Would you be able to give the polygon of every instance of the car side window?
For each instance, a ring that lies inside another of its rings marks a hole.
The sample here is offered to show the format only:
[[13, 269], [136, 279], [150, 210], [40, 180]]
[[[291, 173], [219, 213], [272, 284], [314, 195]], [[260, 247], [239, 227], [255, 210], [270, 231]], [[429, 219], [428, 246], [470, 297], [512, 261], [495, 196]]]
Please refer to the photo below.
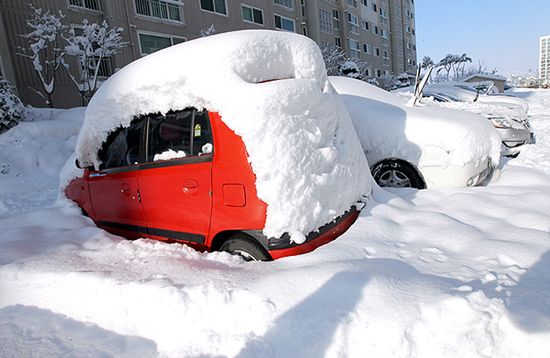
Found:
[[153, 162], [182, 158], [212, 153], [212, 134], [207, 111], [198, 111], [194, 109], [186, 109], [181, 111], [174, 111], [168, 112], [165, 116], [157, 115], [149, 115], [147, 147], [147, 162]]
[[128, 166], [138, 164], [142, 162], [141, 151], [140, 145], [142, 137], [145, 120], [145, 118], [139, 117], [132, 122], [129, 127], [124, 128], [120, 127], [109, 135], [98, 154], [99, 158], [101, 161], [100, 169], [107, 169]]

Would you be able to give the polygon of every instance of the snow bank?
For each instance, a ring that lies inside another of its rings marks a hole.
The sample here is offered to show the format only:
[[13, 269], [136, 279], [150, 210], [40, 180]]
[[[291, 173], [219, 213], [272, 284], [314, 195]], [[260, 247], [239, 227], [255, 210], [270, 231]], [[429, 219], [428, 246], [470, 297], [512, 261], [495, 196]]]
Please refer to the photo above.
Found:
[[268, 204], [266, 224], [263, 232], [268, 236], [279, 236], [288, 231], [295, 234], [292, 239], [299, 241], [306, 234], [340, 215], [370, 190], [370, 174], [359, 143], [344, 105], [329, 84], [319, 48], [312, 40], [300, 35], [283, 32], [254, 30], [226, 33], [183, 43], [149, 55], [126, 66], [105, 82], [92, 99], [86, 111], [86, 117], [76, 145], [77, 157], [82, 164], [98, 166], [97, 150], [110, 132], [119, 126], [128, 126], [135, 115], [194, 107], [219, 112], [226, 124], [243, 138], [256, 179], [258, 197]]
[[[487, 119], [475, 114], [434, 107], [408, 107], [404, 98], [380, 89], [364, 82], [342, 77], [330, 77], [331, 83], [342, 96], [352, 117], [354, 125], [365, 149], [373, 152], [385, 154], [383, 158], [394, 157], [405, 159], [421, 167], [431, 165], [461, 167], [470, 162], [480, 163], [489, 156], [497, 166], [500, 160], [501, 138]], [[442, 157], [438, 154], [438, 164], [432, 163], [435, 153], [447, 153]]]

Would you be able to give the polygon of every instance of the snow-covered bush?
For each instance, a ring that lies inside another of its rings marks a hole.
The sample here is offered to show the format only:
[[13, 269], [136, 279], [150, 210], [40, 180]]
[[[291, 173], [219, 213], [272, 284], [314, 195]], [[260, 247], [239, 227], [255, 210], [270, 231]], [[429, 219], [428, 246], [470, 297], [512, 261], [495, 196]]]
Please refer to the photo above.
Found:
[[53, 108], [52, 95], [55, 90], [55, 80], [56, 74], [63, 62], [65, 51], [61, 43], [63, 34], [67, 27], [61, 22], [65, 16], [60, 12], [54, 14], [49, 11], [44, 12], [41, 8], [37, 9], [31, 6], [33, 13], [32, 18], [26, 21], [26, 25], [30, 27], [31, 31], [21, 36], [28, 40], [28, 47], [24, 48], [20, 48], [20, 55], [30, 59], [34, 70], [38, 76], [40, 80], [42, 91], [36, 91], [45, 101], [47, 105]]
[[4, 132], [18, 124], [21, 119], [23, 119], [26, 110], [23, 104], [15, 92], [15, 90], [10, 82], [0, 77], [0, 133]]
[[341, 74], [348, 77], [357, 79], [361, 79], [362, 77], [359, 66], [353, 61], [351, 60], [346, 60], [341, 66], [340, 70]]
[[63, 61], [63, 65], [67, 70], [69, 76], [82, 96], [83, 105], [86, 105], [88, 101], [98, 88], [98, 77], [100, 74], [100, 69], [105, 59], [119, 52], [127, 43], [123, 42], [122, 35], [123, 29], [119, 27], [110, 28], [105, 20], [101, 24], [95, 23], [90, 23], [85, 18], [82, 23], [83, 28], [76, 33], [73, 28], [69, 33], [69, 37], [66, 39], [69, 44], [65, 49], [67, 55], [76, 56], [79, 67], [79, 78], [75, 77], [68, 69], [67, 63]]

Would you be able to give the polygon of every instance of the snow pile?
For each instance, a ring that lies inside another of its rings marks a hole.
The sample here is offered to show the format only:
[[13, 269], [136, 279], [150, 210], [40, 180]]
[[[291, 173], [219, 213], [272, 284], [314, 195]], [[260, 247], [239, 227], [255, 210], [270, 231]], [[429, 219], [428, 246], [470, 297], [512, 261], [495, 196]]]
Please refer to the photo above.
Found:
[[90, 102], [76, 148], [78, 160], [83, 164], [98, 166], [97, 150], [110, 132], [119, 126], [128, 126], [135, 115], [194, 107], [220, 113], [225, 123], [243, 138], [256, 179], [258, 197], [268, 204], [264, 235], [276, 237], [288, 231], [298, 243], [305, 235], [342, 214], [364, 195], [370, 192], [370, 174], [359, 143], [344, 105], [329, 84], [319, 48], [312, 40], [300, 35], [283, 32], [254, 30], [220, 34], [183, 43], [157, 52], [134, 62], [122, 69], [105, 82]]
[[[74, 206], [52, 206], [57, 190], [57, 179], [53, 174], [71, 154], [83, 110], [58, 111], [51, 119], [19, 125], [0, 137], [0, 159], [11, 167], [7, 174], [0, 174], [0, 200], [6, 204], [0, 220], [0, 357], [55, 356], [180, 357], [364, 357], [366, 352], [375, 357], [547, 357], [550, 350], [550, 167], [550, 91], [527, 91], [517, 94], [531, 101], [530, 119], [539, 139], [526, 147], [516, 159], [502, 161], [500, 178], [487, 186], [454, 190], [373, 189], [373, 194], [357, 221], [341, 238], [310, 253], [271, 262], [246, 263], [238, 257], [222, 253], [201, 253], [184, 246], [145, 240], [128, 241], [99, 229]], [[52, 168], [38, 157], [41, 151], [48, 153]]]
[[[470, 162], [479, 163], [490, 157], [496, 166], [500, 161], [501, 139], [488, 120], [478, 115], [440, 108], [426, 107], [411, 107], [406, 105], [406, 99], [378, 88], [365, 82], [339, 77], [330, 77], [331, 83], [342, 96], [352, 117], [354, 125], [365, 149], [378, 154], [381, 158], [393, 157], [405, 159], [421, 167], [428, 166], [461, 167]], [[444, 153], [437, 156], [439, 162], [434, 164], [433, 159], [436, 153]]]
[[153, 160], [153, 161], [166, 160], [186, 157], [186, 153], [182, 150], [176, 151], [170, 149], [168, 150], [163, 152], [159, 154], [155, 154]]

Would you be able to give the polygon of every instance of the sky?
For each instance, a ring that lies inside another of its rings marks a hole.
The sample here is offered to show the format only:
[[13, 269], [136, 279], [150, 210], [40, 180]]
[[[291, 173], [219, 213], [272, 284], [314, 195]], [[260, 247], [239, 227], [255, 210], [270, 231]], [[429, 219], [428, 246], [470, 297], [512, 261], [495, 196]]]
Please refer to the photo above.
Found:
[[539, 37], [550, 34], [550, 0], [415, 0], [415, 8], [418, 62], [425, 56], [430, 56], [436, 63], [447, 54], [468, 54], [476, 65], [483, 61], [488, 70], [497, 69], [499, 73], [504, 75], [519, 72], [538, 71], [538, 55]]

